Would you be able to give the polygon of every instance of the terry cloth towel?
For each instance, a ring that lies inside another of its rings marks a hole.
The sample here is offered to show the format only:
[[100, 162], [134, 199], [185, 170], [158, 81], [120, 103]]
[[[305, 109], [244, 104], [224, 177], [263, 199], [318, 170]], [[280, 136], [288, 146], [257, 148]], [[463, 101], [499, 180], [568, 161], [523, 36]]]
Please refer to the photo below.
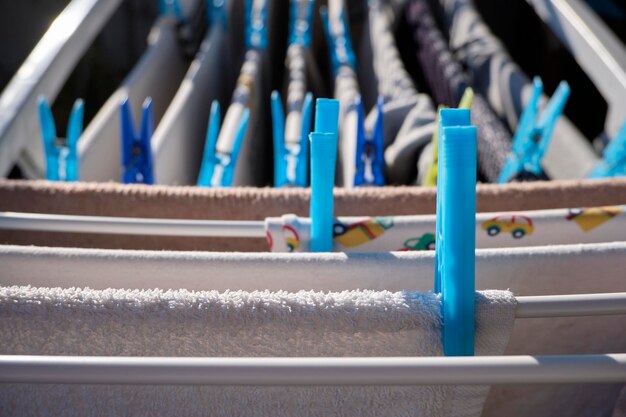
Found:
[[[487, 98], [494, 111], [507, 122], [511, 131], [515, 131], [521, 114], [530, 98], [532, 87], [531, 81], [512, 60], [502, 43], [493, 35], [476, 10], [472, 0], [439, 0], [444, 12], [444, 20], [449, 32], [449, 42], [459, 61], [463, 63], [472, 77], [472, 85]], [[544, 159], [544, 169], [551, 178], [584, 178], [598, 159], [589, 143], [566, 117], [561, 117], [555, 127], [552, 141]], [[541, 99], [541, 105], [545, 106], [548, 98], [544, 95]]]
[[[400, 57], [392, 31], [392, 21], [398, 18], [394, 15], [392, 5], [378, 1], [369, 2], [369, 37], [372, 53], [373, 65], [378, 87], [378, 93], [383, 99], [383, 133], [385, 148], [385, 175], [388, 182], [396, 184], [407, 184], [415, 182], [417, 161], [419, 154], [432, 137], [435, 124], [435, 111], [430, 97], [418, 92]], [[366, 124], [368, 131], [372, 131], [379, 112], [374, 108], [367, 117]]]
[[[435, 99], [439, 104], [451, 107], [457, 107], [465, 90], [470, 84], [461, 65], [452, 54], [445, 38], [437, 26], [426, 2], [421, 0], [410, 2], [407, 8], [406, 19], [413, 32], [413, 36], [417, 47], [417, 57]], [[493, 111], [482, 94], [476, 91], [471, 108], [472, 123], [478, 127], [478, 175], [490, 182], [495, 182], [510, 150], [512, 141], [510, 133]], [[433, 157], [432, 150], [427, 149], [421, 154], [420, 165], [428, 165], [424, 159], [432, 161]]]
[[[438, 295], [430, 293], [375, 291], [315, 292], [203, 292], [150, 290], [146, 291], [39, 288], [28, 287], [0, 287], [0, 329], [5, 336], [0, 343], [1, 354], [211, 357], [308, 357], [441, 356], [441, 304]], [[27, 416], [59, 415], [70, 416], [148, 415], [275, 416], [480, 416], [489, 386], [312, 386], [290, 387], [239, 386], [148, 386], [0, 384], [0, 414]], [[478, 355], [499, 355], [506, 348], [513, 326], [516, 303], [513, 294], [507, 291], [476, 292], [476, 351]]]
[[[606, 207], [544, 210], [490, 213], [477, 213], [476, 218], [476, 248], [493, 248], [626, 241], [626, 206], [608, 206]], [[435, 215], [412, 216], [338, 217], [333, 224], [334, 245], [333, 252], [373, 252], [435, 250]], [[269, 249], [273, 252], [307, 252], [310, 247], [310, 219], [291, 214], [276, 218], [267, 218], [265, 222]]]

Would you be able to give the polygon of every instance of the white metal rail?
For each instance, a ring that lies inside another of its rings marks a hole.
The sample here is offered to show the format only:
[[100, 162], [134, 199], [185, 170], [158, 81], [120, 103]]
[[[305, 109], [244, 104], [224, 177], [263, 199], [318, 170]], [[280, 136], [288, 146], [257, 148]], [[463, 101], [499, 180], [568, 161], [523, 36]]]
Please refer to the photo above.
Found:
[[0, 383], [114, 384], [201, 385], [445, 385], [558, 383], [613, 383], [626, 381], [626, 354], [608, 354], [604, 355], [531, 356], [438, 357], [340, 358], [184, 358], [162, 357], [87, 357], [65, 356], [0, 356]]

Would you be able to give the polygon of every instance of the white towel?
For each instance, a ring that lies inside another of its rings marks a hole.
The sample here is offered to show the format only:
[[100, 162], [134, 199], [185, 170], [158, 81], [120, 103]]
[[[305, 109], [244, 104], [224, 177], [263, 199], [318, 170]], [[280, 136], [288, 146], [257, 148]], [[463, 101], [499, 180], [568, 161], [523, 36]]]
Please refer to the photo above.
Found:
[[[13, 287], [0, 287], [0, 332], [5, 336], [0, 343], [1, 354], [179, 356], [437, 356], [442, 354], [439, 296], [431, 293], [377, 291], [311, 292], [205, 292], [148, 290], [144, 291]], [[255, 387], [251, 386], [105, 386], [2, 384], [0, 388], [0, 415], [35, 415], [94, 416], [128, 415], [293, 416], [479, 416], [488, 390], [487, 386], [458, 387], [446, 386]], [[501, 354], [507, 345], [514, 319], [515, 297], [507, 291], [484, 291], [476, 295], [476, 351], [478, 355]]]

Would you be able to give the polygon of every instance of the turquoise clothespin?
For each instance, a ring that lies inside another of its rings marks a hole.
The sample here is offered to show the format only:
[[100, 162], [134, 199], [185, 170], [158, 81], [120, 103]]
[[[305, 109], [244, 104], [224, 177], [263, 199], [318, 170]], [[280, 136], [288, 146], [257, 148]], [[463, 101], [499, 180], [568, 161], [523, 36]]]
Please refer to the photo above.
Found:
[[289, 40], [289, 45], [296, 44], [300, 45], [304, 47], [309, 47], [311, 42], [311, 37], [313, 22], [313, 18], [314, 0], [290, 0]]
[[246, 45], [247, 49], [255, 48], [256, 49], [266, 49], [267, 45], [267, 0], [246, 0], [245, 7], [246, 5], [246, 21], [245, 25]]
[[[304, 95], [304, 99], [301, 98], [305, 88], [302, 80], [296, 79], [295, 91], [290, 84], [287, 104], [288, 112], [286, 118], [283, 108], [280, 94], [277, 90], [272, 92], [271, 101], [272, 123], [274, 146], [274, 183], [275, 187], [292, 186], [304, 187], [308, 185], [309, 142], [308, 138], [311, 128], [313, 97], [310, 92]], [[289, 47], [297, 46], [305, 49], [310, 45], [314, 0], [290, 0], [290, 26]], [[302, 74], [306, 74], [303, 68]], [[293, 123], [299, 121], [299, 125]]]
[[440, 268], [435, 272], [439, 272], [443, 324], [442, 337], [445, 356], [474, 356], [475, 284], [475, 226], [476, 204], [477, 134], [475, 126], [446, 126], [450, 118], [465, 123], [468, 110], [458, 109], [447, 109], [448, 114], [439, 114], [444, 126], [440, 132], [440, 142], [438, 189], [442, 197], [440, 205], [438, 200], [436, 250], [439, 254]]
[[228, 151], [217, 149], [217, 145], [218, 135], [220, 131], [220, 121], [221, 117], [219, 104], [215, 99], [212, 103], [211, 108], [204, 151], [202, 164], [197, 184], [199, 186], [228, 187], [232, 186], [237, 161], [239, 153], [247, 128], [249, 120], [249, 110], [245, 109], [242, 114], [238, 127], [236, 131], [232, 149]]
[[[445, 203], [444, 199], [446, 194], [442, 190], [446, 180], [441, 176], [446, 174], [442, 167], [439, 157], [437, 163], [438, 176], [437, 180], [436, 207], [436, 232], [435, 265], [435, 275], [434, 290], [437, 294], [442, 292], [441, 279], [441, 266], [443, 249], [441, 245], [443, 244], [442, 233], [442, 208]], [[451, 109], [443, 108], [439, 110], [439, 117], [438, 132], [440, 132], [446, 127], [470, 126], [471, 122], [470, 110], [466, 109]], [[439, 154], [443, 151], [442, 146], [442, 141], [438, 140], [437, 145]]]
[[347, 19], [345, 13], [345, 9], [342, 8], [337, 22], [331, 22], [328, 10], [326, 7], [320, 7], [320, 13], [331, 57], [333, 73], [336, 75], [341, 65], [347, 65], [354, 69], [356, 66], [356, 59], [352, 45], [349, 30]]
[[625, 122], [613, 140], [608, 144], [603, 153], [603, 158], [596, 165], [590, 174], [588, 178], [604, 178], [622, 176], [626, 176], [626, 122]]
[[158, 5], [159, 3], [159, 11], [162, 16], [165, 16], [169, 15], [173, 16], [176, 20], [180, 21], [184, 21], [185, 17], [181, 6], [179, 0], [159, 0]]
[[313, 98], [312, 93], [308, 92], [305, 96], [300, 110], [293, 109], [294, 112], [299, 112], [301, 119], [298, 135], [289, 135], [295, 137], [287, 137], [285, 134], [285, 118], [280, 95], [277, 91], [273, 91], [271, 98], [271, 104], [273, 127], [274, 153], [274, 181], [275, 187], [293, 186], [304, 187], [308, 186], [308, 170], [309, 148], [308, 136], [311, 130], [312, 108]]
[[220, 122], [221, 116], [219, 104], [216, 100], [212, 103], [202, 164], [197, 185], [202, 186], [230, 187], [232, 185], [240, 149], [247, 130], [250, 114], [248, 103], [252, 88], [254, 73], [250, 71], [261, 56], [259, 49], [264, 49], [267, 45], [267, 34], [266, 25], [267, 13], [266, 9], [267, 5], [266, 0], [246, 0], [245, 6], [246, 26], [245, 30], [247, 47], [246, 60], [240, 73], [230, 106], [226, 113], [222, 126]]
[[46, 179], [53, 181], [78, 181], [79, 177], [77, 143], [82, 133], [83, 127], [84, 102], [80, 99], [76, 100], [72, 108], [68, 125], [66, 137], [65, 141], [58, 139], [55, 124], [50, 107], [45, 97], [40, 96], [38, 102], [38, 110], [41, 126], [46, 162]]
[[377, 103], [377, 117], [371, 137], [366, 137], [365, 124], [365, 118], [361, 98], [359, 95], [356, 105], [358, 114], [357, 121], [357, 138], [356, 161], [356, 170], [354, 182], [355, 186], [384, 186], [384, 149], [383, 126], [383, 98], [379, 97]]
[[532, 96], [521, 117], [517, 130], [513, 139], [512, 149], [498, 178], [498, 183], [505, 183], [513, 179], [518, 175], [525, 172], [538, 176], [543, 174], [541, 162], [550, 142], [557, 121], [563, 111], [570, 93], [570, 88], [566, 81], [562, 81], [539, 119], [538, 103], [543, 91], [543, 85], [540, 77], [535, 77], [533, 81], [533, 91]]
[[331, 99], [317, 99], [316, 104], [315, 125], [314, 132], [310, 134], [311, 146], [311, 198], [310, 207], [311, 229], [311, 252], [331, 252], [333, 248], [333, 192], [336, 164], [338, 141], [338, 131], [339, 101]]
[[219, 24], [223, 30], [227, 29], [226, 3], [227, 0], [206, 0], [206, 4], [207, 20], [210, 26], [214, 24]]
[[151, 143], [151, 139], [154, 128], [154, 119], [152, 107], [152, 101], [149, 96], [143, 103], [139, 134], [137, 134], [134, 123], [129, 99], [125, 98], [120, 105], [120, 111], [121, 139], [122, 147], [121, 151], [122, 165], [122, 182], [126, 184], [137, 183], [150, 184], [154, 184], [153, 165], [153, 159]]

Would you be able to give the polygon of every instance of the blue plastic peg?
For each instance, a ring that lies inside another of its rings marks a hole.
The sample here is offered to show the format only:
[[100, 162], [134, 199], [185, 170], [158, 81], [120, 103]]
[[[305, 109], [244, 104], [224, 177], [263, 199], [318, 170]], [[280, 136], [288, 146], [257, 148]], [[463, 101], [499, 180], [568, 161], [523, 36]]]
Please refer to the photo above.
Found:
[[80, 99], [76, 100], [72, 108], [69, 121], [65, 140], [60, 140], [57, 136], [55, 124], [49, 104], [45, 98], [41, 96], [38, 101], [38, 110], [43, 140], [46, 163], [46, 179], [53, 181], [67, 181], [69, 182], [78, 181], [79, 177], [79, 169], [77, 145], [83, 129], [84, 102]]
[[356, 103], [358, 115], [357, 124], [356, 171], [354, 181], [355, 186], [384, 186], [384, 149], [383, 126], [383, 98], [379, 97], [377, 103], [377, 118], [371, 136], [367, 138], [365, 127], [365, 120], [363, 108], [360, 95]]
[[[440, 160], [438, 158], [438, 174], [437, 183], [436, 206], [436, 238], [435, 261], [435, 274], [434, 291], [438, 293], [442, 292], [441, 285], [441, 277], [440, 272], [442, 259], [441, 255], [443, 251], [442, 246], [442, 221], [441, 216], [443, 212], [442, 207], [444, 203], [445, 194], [442, 188], [445, 180], [442, 176], [446, 174], [442, 169]], [[444, 127], [465, 126], [470, 126], [471, 121], [470, 110], [466, 109], [439, 109], [439, 119], [438, 131], [440, 137], [438, 141], [438, 154], [442, 153], [442, 143], [441, 138]]]
[[440, 165], [444, 173], [441, 190], [444, 198], [441, 208], [441, 283], [442, 316], [443, 322], [442, 338], [445, 356], [474, 356], [475, 284], [475, 237], [477, 148], [476, 127], [472, 126], [443, 127], [441, 154], [439, 156]]
[[203, 160], [197, 185], [201, 186], [228, 187], [232, 186], [238, 157], [246, 132], [249, 121], [249, 109], [244, 110], [235, 133], [235, 138], [232, 148], [230, 152], [221, 151], [217, 149], [217, 142], [220, 129], [220, 107], [218, 101], [213, 101], [211, 108], [207, 132], [205, 147], [203, 154]]
[[311, 229], [311, 252], [331, 252], [333, 248], [333, 222], [334, 218], [333, 193], [337, 153], [339, 101], [330, 99], [318, 99], [316, 103], [315, 126], [314, 132], [310, 134], [311, 146], [311, 200], [310, 207]]
[[122, 182], [126, 184], [137, 183], [150, 184], [154, 184], [153, 165], [153, 159], [151, 143], [151, 139], [154, 128], [154, 119], [152, 107], [152, 101], [149, 96], [143, 103], [139, 134], [137, 134], [134, 123], [129, 99], [125, 98], [120, 105], [122, 154]]
[[523, 112], [516, 132], [513, 139], [512, 149], [498, 178], [498, 183], [505, 183], [513, 179], [518, 175], [525, 172], [538, 176], [544, 175], [541, 163], [544, 155], [550, 143], [555, 126], [563, 111], [570, 93], [570, 88], [566, 81], [561, 82], [542, 115], [539, 116], [538, 104], [543, 91], [543, 85], [540, 77], [535, 77], [533, 81], [533, 92], [530, 100]]
[[602, 159], [596, 165], [590, 174], [588, 178], [604, 178], [620, 176], [626, 176], [626, 121], [622, 126], [617, 134], [604, 150]]

